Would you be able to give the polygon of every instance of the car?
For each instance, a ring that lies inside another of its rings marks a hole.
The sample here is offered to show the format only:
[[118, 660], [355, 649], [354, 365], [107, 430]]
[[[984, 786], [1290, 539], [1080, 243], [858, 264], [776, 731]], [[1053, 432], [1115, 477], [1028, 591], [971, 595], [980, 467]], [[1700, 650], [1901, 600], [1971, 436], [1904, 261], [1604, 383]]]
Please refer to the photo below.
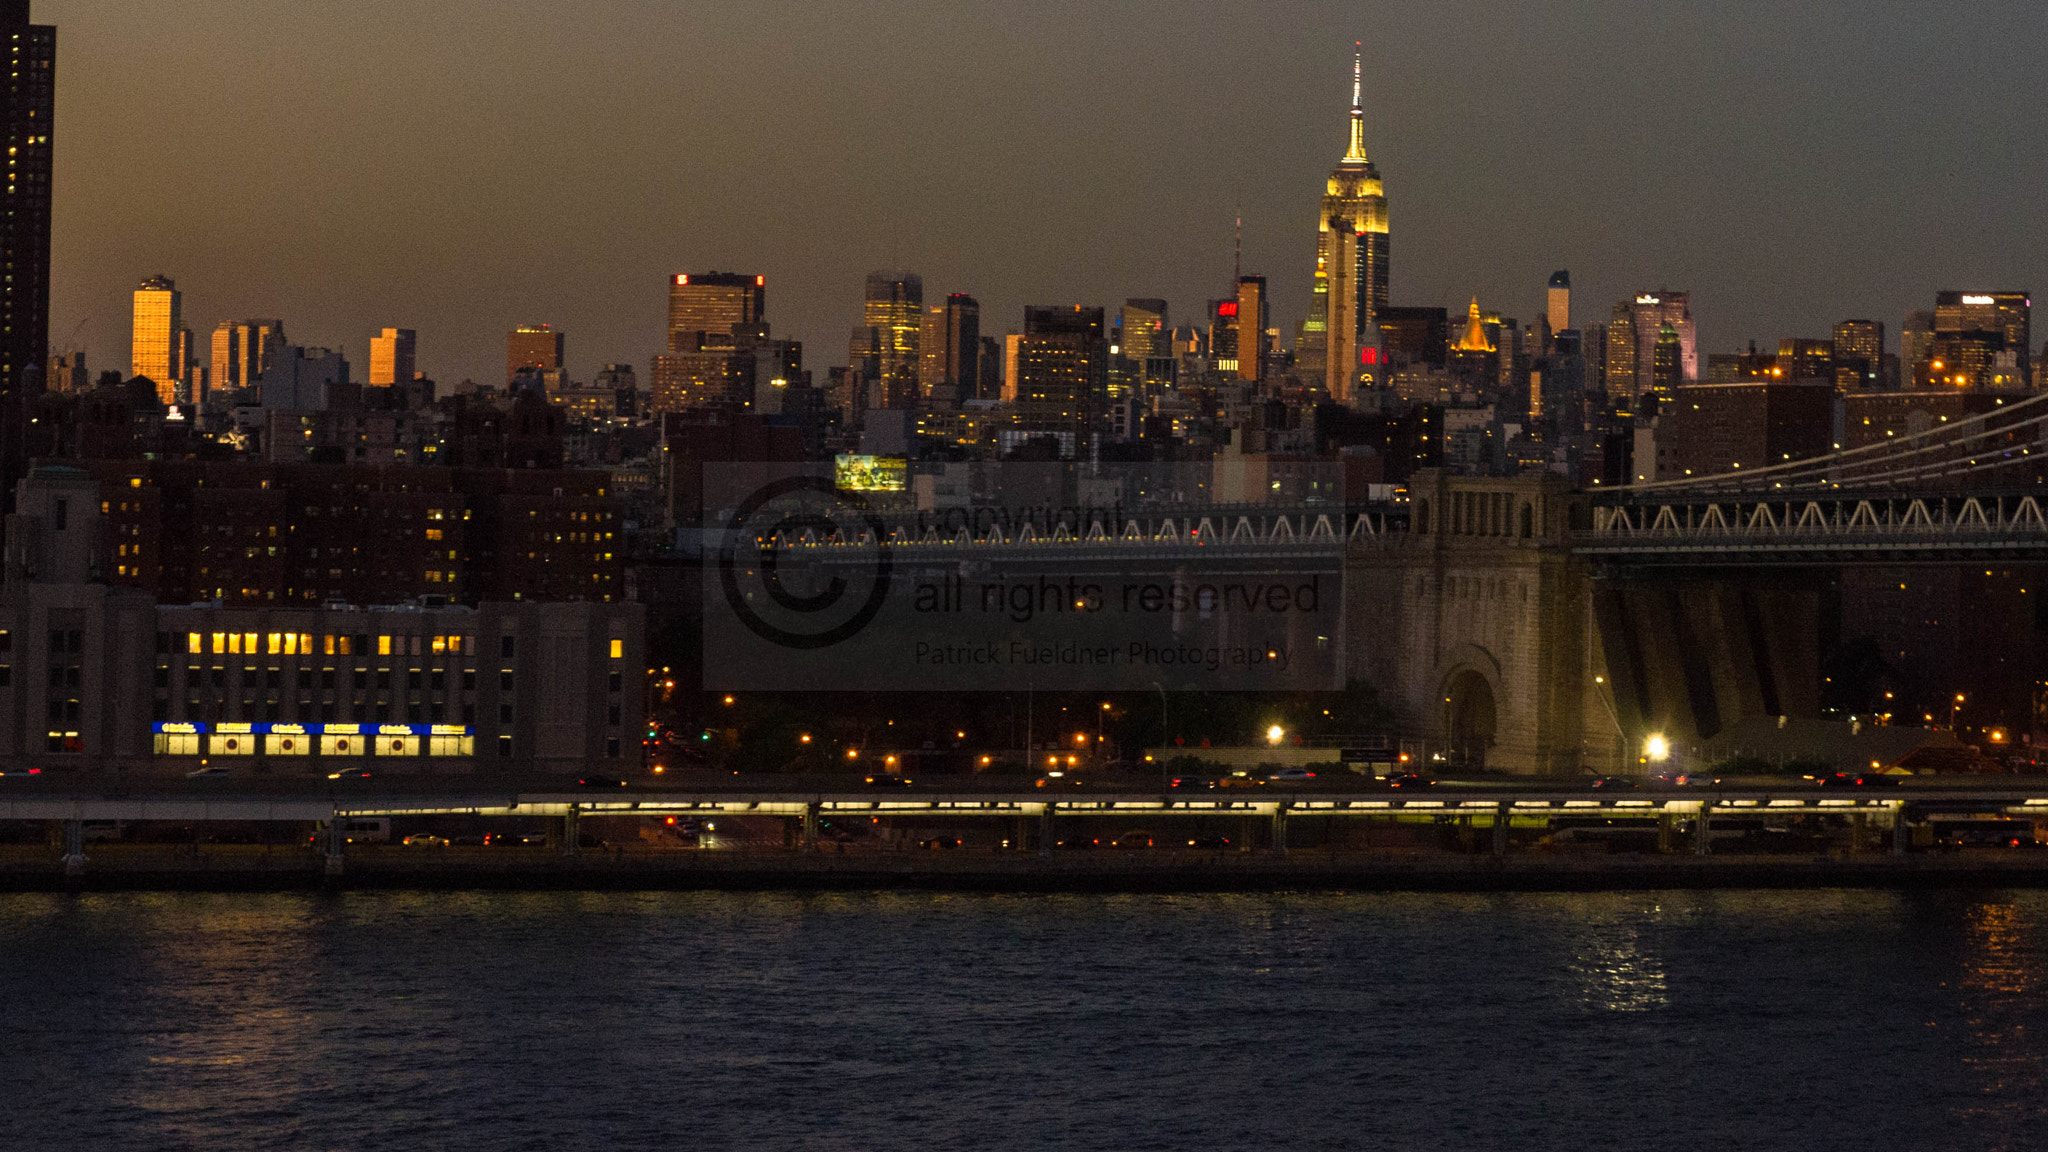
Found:
[[213, 767], [203, 767], [185, 774], [188, 779], [224, 777], [231, 775], [231, 769], [215, 766]]
[[1848, 773], [1836, 772], [1819, 778], [1818, 782], [1821, 787], [1896, 787], [1899, 783], [1899, 778], [1878, 773]]
[[1055, 847], [1061, 849], [1093, 849], [1100, 846], [1100, 841], [1094, 838], [1085, 838], [1078, 837], [1056, 841]]
[[1629, 776], [1604, 775], [1593, 777], [1586, 786], [1590, 788], [1606, 790], [1635, 790], [1641, 788], [1641, 783], [1637, 778]]
[[1071, 773], [1054, 770], [1046, 772], [1035, 781], [1034, 788], [1081, 788], [1086, 786], [1086, 782], [1079, 776]]
[[402, 846], [415, 847], [447, 847], [450, 842], [448, 838], [432, 834], [416, 834], [406, 836], [402, 842]]
[[0, 777], [9, 776], [29, 776], [40, 775], [42, 770], [39, 768], [18, 769], [12, 769], [0, 770]]
[[1216, 781], [1214, 777], [1206, 776], [1194, 776], [1177, 776], [1170, 779], [1169, 788], [1176, 790], [1212, 789], [1216, 787]]
[[327, 774], [327, 779], [332, 780], [371, 778], [372, 774], [371, 770], [365, 769], [347, 769]]
[[1665, 773], [1654, 777], [1658, 783], [1675, 787], [1713, 787], [1721, 784], [1720, 778], [1700, 773]]
[[1316, 779], [1317, 773], [1302, 767], [1284, 767], [1268, 773], [1267, 780], [1272, 783], [1301, 783]]
[[868, 787], [879, 788], [907, 788], [913, 785], [912, 779], [907, 777], [887, 774], [877, 774], [865, 776], [865, 782]]
[[1229, 837], [1217, 835], [1191, 837], [1187, 842], [1187, 847], [1206, 850], [1226, 850], [1233, 846], [1233, 842]]
[[599, 789], [622, 788], [629, 786], [626, 780], [610, 777], [591, 776], [577, 779], [577, 786], [588, 789]]
[[1418, 773], [1408, 772], [1390, 775], [1386, 779], [1387, 786], [1391, 788], [1414, 789], [1427, 789], [1433, 787], [1435, 781]]
[[1262, 778], [1255, 778], [1247, 773], [1234, 773], [1218, 778], [1213, 786], [1217, 788], [1252, 788], [1265, 786], [1266, 780]]
[[920, 847], [929, 850], [949, 850], [961, 848], [963, 841], [957, 837], [931, 837], [920, 842]]
[[1110, 847], [1117, 849], [1148, 849], [1154, 847], [1155, 837], [1150, 832], [1139, 830], [1131, 830], [1120, 835], [1110, 842]]

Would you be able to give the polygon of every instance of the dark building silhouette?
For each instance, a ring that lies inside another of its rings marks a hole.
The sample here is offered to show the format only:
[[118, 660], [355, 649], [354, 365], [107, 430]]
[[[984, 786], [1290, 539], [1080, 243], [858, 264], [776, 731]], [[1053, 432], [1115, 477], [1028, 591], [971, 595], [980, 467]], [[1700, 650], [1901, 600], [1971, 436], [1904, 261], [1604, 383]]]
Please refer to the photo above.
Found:
[[17, 482], [27, 474], [29, 409], [44, 389], [43, 364], [48, 348], [56, 28], [30, 23], [30, 0], [0, 0], [0, 21], [9, 40], [10, 76], [4, 113], [7, 133], [7, 210], [0, 217], [0, 259], [6, 263], [6, 279], [0, 282], [0, 486], [8, 509], [13, 509]]

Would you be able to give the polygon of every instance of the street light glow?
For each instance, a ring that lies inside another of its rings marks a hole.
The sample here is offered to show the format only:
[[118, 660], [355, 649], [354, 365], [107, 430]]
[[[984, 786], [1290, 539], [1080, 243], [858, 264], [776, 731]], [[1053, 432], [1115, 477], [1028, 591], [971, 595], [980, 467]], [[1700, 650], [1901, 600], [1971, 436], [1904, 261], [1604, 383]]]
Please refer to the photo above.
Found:
[[1269, 743], [1277, 745], [1284, 739], [1285, 732], [1282, 726], [1276, 724], [1270, 727], [1267, 731], [1266, 735]]
[[1646, 738], [1644, 746], [1646, 757], [1653, 762], [1665, 760], [1669, 756], [1670, 748], [1668, 740], [1662, 734], [1652, 734]]

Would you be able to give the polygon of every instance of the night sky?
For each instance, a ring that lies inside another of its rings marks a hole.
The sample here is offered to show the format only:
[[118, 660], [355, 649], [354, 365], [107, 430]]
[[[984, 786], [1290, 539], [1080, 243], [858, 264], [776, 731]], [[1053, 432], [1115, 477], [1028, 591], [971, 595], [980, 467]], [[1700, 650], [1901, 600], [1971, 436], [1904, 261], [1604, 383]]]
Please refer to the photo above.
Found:
[[922, 274], [928, 301], [963, 290], [981, 298], [984, 334], [1017, 329], [1024, 303], [1118, 304], [1127, 296], [1165, 296], [1182, 324], [1228, 287], [1233, 213], [1243, 206], [1245, 271], [1266, 273], [1287, 338], [1307, 305], [1321, 182], [1343, 151], [1352, 40], [1364, 39], [1368, 145], [1386, 180], [1392, 231], [1392, 303], [1462, 307], [1469, 296], [1528, 322], [1553, 268], [1571, 269], [1580, 325], [1638, 288], [1690, 288], [1704, 352], [1827, 332], [1842, 317], [1883, 319], [1894, 352], [1900, 319], [1940, 288], [2048, 288], [2048, 218], [2042, 213], [2048, 6], [2041, 3], [1510, 3], [927, 2], [598, 0], [358, 0], [329, 4], [202, 0], [150, 4], [35, 0], [35, 19], [60, 26], [53, 344], [87, 346], [91, 370], [128, 367], [129, 292], [147, 274], [174, 276], [201, 344], [220, 318], [277, 315], [294, 342], [343, 346], [361, 374], [375, 328], [418, 328], [420, 366], [441, 381], [502, 382], [504, 331], [529, 319], [565, 327], [574, 377], [622, 359], [642, 373], [664, 339], [666, 276], [686, 269], [763, 272], [776, 333], [802, 339], [813, 372], [842, 361], [867, 270], [900, 267]]

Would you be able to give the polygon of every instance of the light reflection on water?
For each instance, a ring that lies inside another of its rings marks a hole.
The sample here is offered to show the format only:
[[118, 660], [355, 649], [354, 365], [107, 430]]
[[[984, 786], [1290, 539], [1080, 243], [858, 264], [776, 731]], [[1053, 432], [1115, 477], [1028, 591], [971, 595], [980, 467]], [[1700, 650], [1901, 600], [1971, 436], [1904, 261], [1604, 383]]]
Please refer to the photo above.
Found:
[[10, 1091], [0, 1147], [649, 1147], [767, 1148], [1030, 1147], [1562, 1148], [1672, 1144], [1671, 1116], [1685, 1115], [1676, 1147], [2037, 1147], [2046, 1109], [2041, 941], [2048, 895], [1818, 892], [1537, 895], [987, 896], [894, 893], [792, 894], [360, 893], [341, 896], [0, 896], [0, 999]]

